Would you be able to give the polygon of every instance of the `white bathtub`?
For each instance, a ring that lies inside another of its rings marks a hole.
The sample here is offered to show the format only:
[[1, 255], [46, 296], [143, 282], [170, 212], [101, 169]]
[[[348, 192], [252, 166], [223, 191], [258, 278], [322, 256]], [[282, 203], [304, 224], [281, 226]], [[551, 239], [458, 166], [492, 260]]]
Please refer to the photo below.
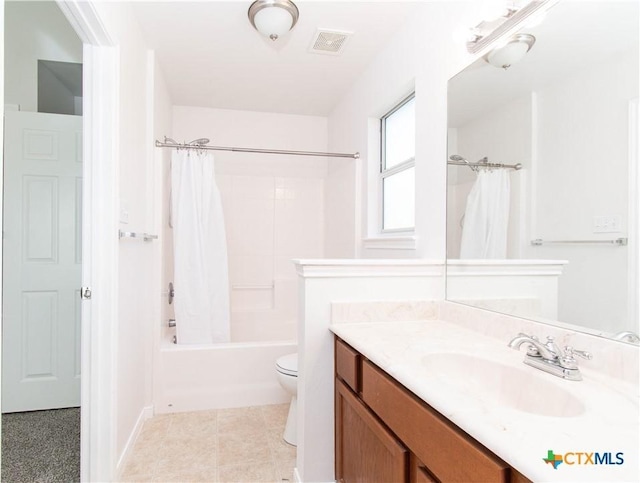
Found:
[[276, 377], [275, 362], [278, 357], [297, 351], [296, 341], [247, 342], [211, 345], [176, 345], [167, 341], [163, 343], [158, 352], [154, 382], [154, 413], [165, 413], [285, 403], [291, 399], [280, 386]]

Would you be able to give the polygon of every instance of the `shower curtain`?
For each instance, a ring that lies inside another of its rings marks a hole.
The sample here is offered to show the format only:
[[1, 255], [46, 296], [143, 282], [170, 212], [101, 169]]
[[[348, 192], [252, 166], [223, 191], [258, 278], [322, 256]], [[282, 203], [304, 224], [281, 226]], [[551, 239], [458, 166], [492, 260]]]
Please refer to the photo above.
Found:
[[230, 342], [229, 289], [227, 251], [224, 219], [220, 195], [215, 180], [214, 160], [210, 153], [196, 150], [173, 150], [171, 169], [171, 199], [174, 251], [175, 316], [178, 344], [201, 344]]
[[489, 170], [482, 169], [479, 173], [467, 199], [462, 235], [460, 257], [466, 259], [506, 259], [510, 195], [509, 173], [505, 169]]

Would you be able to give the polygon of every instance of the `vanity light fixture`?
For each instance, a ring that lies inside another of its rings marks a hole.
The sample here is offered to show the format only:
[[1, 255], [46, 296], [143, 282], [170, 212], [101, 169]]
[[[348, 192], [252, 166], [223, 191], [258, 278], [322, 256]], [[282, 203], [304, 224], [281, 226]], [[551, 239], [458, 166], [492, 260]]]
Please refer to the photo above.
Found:
[[299, 11], [296, 5], [290, 0], [257, 0], [249, 6], [248, 15], [250, 21], [252, 25], [258, 32], [274, 41], [291, 30], [297, 22], [299, 17]]
[[469, 51], [471, 51], [472, 47], [487, 37], [501, 26], [510, 20], [518, 12], [518, 8], [512, 5], [511, 7], [502, 6], [505, 8], [500, 9], [500, 13], [496, 13], [499, 11], [494, 9], [492, 14], [487, 14], [479, 24], [469, 30], [469, 38], [467, 44]]
[[512, 37], [505, 43], [493, 49], [485, 56], [485, 60], [490, 64], [499, 68], [508, 69], [510, 66], [519, 61], [530, 51], [536, 40], [534, 36], [530, 34], [517, 34]]
[[466, 45], [468, 52], [472, 54], [479, 53], [506, 34], [507, 35], [511, 32], [518, 26], [541, 20], [541, 17], [549, 5], [553, 5], [557, 0], [522, 0], [520, 1], [512, 1], [510, 5], [505, 7], [500, 17], [490, 20], [484, 20], [474, 27], [469, 30], [469, 38]]

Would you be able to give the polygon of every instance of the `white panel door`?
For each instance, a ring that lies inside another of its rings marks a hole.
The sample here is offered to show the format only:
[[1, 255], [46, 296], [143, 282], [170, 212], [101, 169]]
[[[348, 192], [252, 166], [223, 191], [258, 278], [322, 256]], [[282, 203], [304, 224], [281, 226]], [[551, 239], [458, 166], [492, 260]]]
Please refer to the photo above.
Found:
[[3, 309], [2, 413], [80, 406], [80, 319], [82, 159], [82, 117], [28, 112], [5, 112], [4, 204]]

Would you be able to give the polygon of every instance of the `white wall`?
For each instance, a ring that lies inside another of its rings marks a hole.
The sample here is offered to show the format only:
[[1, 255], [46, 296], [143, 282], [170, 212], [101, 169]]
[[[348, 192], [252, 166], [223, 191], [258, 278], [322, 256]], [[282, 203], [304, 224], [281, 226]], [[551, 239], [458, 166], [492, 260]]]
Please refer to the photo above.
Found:
[[18, 104], [23, 111], [37, 112], [37, 59], [46, 60], [82, 63], [82, 44], [55, 2], [25, 2], [11, 1], [5, 3], [6, 26], [5, 35], [5, 65], [6, 69], [5, 90], [5, 104]]
[[[119, 72], [119, 191], [116, 195], [120, 204], [121, 219], [120, 228], [125, 231], [157, 233], [154, 216], [154, 190], [155, 170], [160, 168], [154, 161], [152, 148], [154, 88], [152, 63], [130, 4], [100, 2], [95, 5], [100, 17], [119, 48], [120, 67]], [[117, 407], [116, 440], [116, 454], [121, 458], [152, 399], [151, 389], [153, 325], [160, 306], [159, 294], [156, 290], [157, 284], [156, 267], [160, 264], [158, 248], [139, 239], [127, 238], [119, 242], [119, 265], [117, 339], [117, 379], [116, 402]]]
[[[168, 320], [173, 317], [173, 305], [168, 304], [168, 282], [173, 278], [169, 272], [170, 266], [163, 261], [167, 255], [171, 256], [172, 247], [170, 230], [166, 221], [168, 217], [169, 205], [166, 201], [168, 197], [168, 175], [170, 151], [166, 149], [159, 149], [154, 147], [152, 157], [154, 165], [154, 206], [153, 215], [156, 232], [159, 237], [158, 242], [154, 244], [156, 262], [154, 266], [154, 279], [156, 283], [154, 288], [157, 294], [162, 294], [159, 303], [154, 309], [154, 316], [152, 321], [153, 353], [151, 364], [153, 368], [153, 378], [152, 401], [156, 414], [158, 410], [156, 403], [163, 374], [159, 371], [161, 343], [168, 338]], [[153, 102], [153, 139], [158, 139], [171, 130], [172, 122], [172, 104], [170, 95], [159, 65], [154, 56], [150, 54], [149, 62], [154, 71]]]
[[[537, 137], [536, 178], [534, 234], [536, 238], [551, 240], [575, 240], [608, 239], [626, 236], [628, 229], [629, 132], [628, 121], [629, 102], [638, 96], [638, 58], [634, 55], [622, 55], [554, 83], [537, 92]], [[590, 245], [583, 247], [572, 245], [564, 247], [549, 246], [530, 248], [530, 253], [537, 258], [566, 259], [570, 261], [560, 282], [559, 320], [611, 332], [627, 330], [627, 285], [628, 247]], [[617, 233], [594, 233], [594, 216], [620, 215], [622, 223]]]
[[444, 268], [443, 263], [424, 260], [393, 261], [389, 260], [300, 260], [298, 264], [300, 305], [299, 314], [298, 383], [297, 470], [303, 482], [327, 482], [335, 480], [334, 469], [334, 357], [333, 336], [328, 328], [331, 323], [332, 303], [341, 302], [386, 301], [392, 302], [433, 300], [441, 299], [441, 281]]
[[[173, 263], [167, 263], [167, 260], [173, 260], [173, 249], [172, 232], [168, 222], [170, 209], [169, 197], [170, 191], [170, 168], [171, 150], [167, 149], [154, 148], [155, 152], [154, 159], [159, 169], [156, 173], [155, 183], [157, 207], [156, 211], [160, 253], [160, 265], [159, 290], [162, 295], [160, 303], [160, 318], [157, 322], [157, 327], [160, 327], [160, 337], [156, 331], [154, 338], [158, 351], [162, 340], [169, 340], [170, 332], [168, 325], [169, 320], [175, 317], [172, 304], [169, 304], [168, 295], [169, 283], [173, 281]], [[171, 133], [173, 122], [173, 108], [168, 89], [163, 77], [156, 75], [155, 94], [154, 140], [163, 140], [164, 136]], [[160, 66], [155, 62], [155, 69], [160, 71]], [[158, 375], [154, 374], [154, 380]]]
[[[445, 244], [446, 162], [446, 96], [447, 80], [472, 60], [462, 44], [454, 42], [452, 34], [459, 26], [474, 25], [479, 2], [426, 2], [419, 6], [415, 16], [400, 30], [335, 107], [329, 119], [329, 146], [331, 151], [350, 152], [359, 151], [363, 158], [359, 161], [331, 160], [326, 188], [326, 216], [328, 221], [325, 241], [326, 257], [355, 257], [377, 258], [400, 257], [445, 259]], [[377, 119], [415, 88], [416, 94], [416, 223], [417, 248], [413, 250], [376, 250], [363, 247], [362, 238], [376, 235], [377, 200], [375, 190], [368, 192], [368, 187], [376, 186], [379, 158], [379, 130]]]
[[[222, 197], [228, 246], [231, 296], [231, 336], [233, 342], [277, 340], [294, 340], [296, 335], [297, 285], [292, 258], [323, 258], [324, 206], [324, 180], [327, 168], [327, 159], [236, 152], [215, 152], [216, 178]], [[166, 134], [182, 142], [202, 137], [211, 138], [211, 145], [318, 151], [327, 151], [327, 119], [322, 117], [178, 106], [173, 109], [173, 129]], [[167, 257], [164, 264], [172, 266], [172, 259]]]

